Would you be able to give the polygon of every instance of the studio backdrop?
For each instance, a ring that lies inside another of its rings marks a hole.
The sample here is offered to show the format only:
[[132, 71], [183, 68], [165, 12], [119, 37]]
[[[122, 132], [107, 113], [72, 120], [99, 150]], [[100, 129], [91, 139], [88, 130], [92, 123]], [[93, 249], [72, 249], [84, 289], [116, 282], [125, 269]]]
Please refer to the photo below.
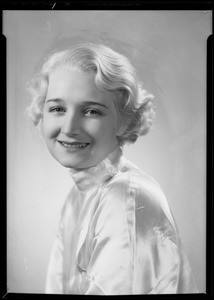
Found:
[[158, 181], [165, 194], [176, 222], [193, 270], [200, 293], [205, 291], [206, 226], [206, 49], [207, 39], [211, 32], [211, 11], [145, 11], [141, 10], [129, 11], [56, 11], [3, 11], [3, 32], [7, 41], [7, 283], [9, 292], [43, 293], [49, 256], [58, 225], [61, 208], [72, 184], [68, 170], [59, 165], [49, 154], [41, 137], [28, 119], [25, 111], [30, 102], [26, 89], [26, 85], [44, 55], [54, 46], [63, 47], [66, 43], [84, 40], [88, 40], [108, 43], [119, 52], [128, 56], [137, 69], [146, 89], [155, 96], [156, 121], [149, 134], [138, 139], [137, 143], [123, 147], [125, 156]]

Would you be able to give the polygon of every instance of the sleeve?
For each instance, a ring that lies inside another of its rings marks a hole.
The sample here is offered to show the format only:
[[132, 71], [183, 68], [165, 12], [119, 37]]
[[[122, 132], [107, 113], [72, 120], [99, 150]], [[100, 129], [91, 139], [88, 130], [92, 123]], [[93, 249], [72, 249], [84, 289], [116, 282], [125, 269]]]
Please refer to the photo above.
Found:
[[146, 185], [136, 190], [136, 236], [136, 257], [135, 270], [134, 291], [138, 294], [166, 294], [189, 293], [194, 293], [198, 290], [195, 285], [191, 270], [186, 257], [183, 252], [177, 230], [167, 202], [163, 193], [156, 185]]
[[180, 248], [178, 235], [167, 203], [162, 192], [157, 189], [146, 186], [131, 186], [124, 181], [112, 185], [106, 189], [97, 208], [92, 221], [90, 230], [91, 234], [89, 246], [90, 258], [86, 265], [81, 264], [81, 255], [85, 255], [84, 251], [79, 253], [78, 262], [79, 266], [83, 272], [83, 287], [82, 292], [87, 295], [116, 295], [139, 294], [162, 294], [193, 293], [197, 291], [193, 281], [191, 270], [188, 264], [184, 264], [184, 255]]
[[79, 265], [82, 269], [86, 269], [84, 281], [85, 290], [83, 292], [87, 295], [98, 294], [107, 295], [111, 295], [132, 294], [132, 288], [134, 269], [134, 264], [133, 247], [132, 243], [133, 239], [130, 235], [130, 232], [128, 216], [129, 213], [134, 214], [134, 207], [127, 208], [126, 200], [130, 196], [126, 183], [122, 183], [113, 185], [106, 190], [105, 190], [94, 215], [90, 231], [94, 233], [91, 234], [90, 251], [91, 253], [87, 268], [81, 264], [81, 253], [78, 261]]

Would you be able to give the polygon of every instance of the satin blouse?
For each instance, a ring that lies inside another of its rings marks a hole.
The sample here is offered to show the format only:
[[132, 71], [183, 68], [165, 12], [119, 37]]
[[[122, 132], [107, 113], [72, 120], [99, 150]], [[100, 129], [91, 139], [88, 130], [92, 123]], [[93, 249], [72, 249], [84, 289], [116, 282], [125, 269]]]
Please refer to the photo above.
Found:
[[106, 295], [143, 294], [195, 293], [197, 290], [187, 258], [184, 252], [166, 199], [159, 185], [149, 176], [144, 173], [136, 166], [127, 160], [122, 154], [122, 149], [119, 147], [110, 154], [106, 159], [96, 166], [76, 173], [71, 168], [69, 171], [74, 183], [73, 187], [66, 200], [62, 211], [59, 228], [53, 247], [48, 268], [46, 286], [46, 293], [61, 294]]

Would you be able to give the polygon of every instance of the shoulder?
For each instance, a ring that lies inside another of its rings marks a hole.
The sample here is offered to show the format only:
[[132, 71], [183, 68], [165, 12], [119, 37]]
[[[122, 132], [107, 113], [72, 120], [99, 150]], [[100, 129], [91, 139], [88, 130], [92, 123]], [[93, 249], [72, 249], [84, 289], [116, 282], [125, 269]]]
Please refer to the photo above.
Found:
[[144, 211], [150, 214], [157, 215], [166, 215], [172, 224], [173, 222], [172, 217], [170, 211], [165, 195], [160, 186], [152, 177], [141, 170], [134, 164], [129, 161], [123, 157], [119, 167], [118, 171], [106, 185], [103, 191], [102, 198], [104, 201], [108, 200], [108, 204], [113, 203], [114, 206], [117, 202], [117, 205], [126, 205], [126, 207], [131, 207], [135, 212], [144, 207]]
[[123, 157], [119, 166], [117, 173], [108, 181], [103, 190], [104, 194], [109, 193], [118, 194], [116, 195], [121, 196], [128, 197], [130, 193], [135, 194], [136, 196], [140, 196], [141, 201], [151, 201], [164, 196], [164, 194], [159, 185], [152, 177], [145, 173], [141, 170], [134, 164], [129, 161]]

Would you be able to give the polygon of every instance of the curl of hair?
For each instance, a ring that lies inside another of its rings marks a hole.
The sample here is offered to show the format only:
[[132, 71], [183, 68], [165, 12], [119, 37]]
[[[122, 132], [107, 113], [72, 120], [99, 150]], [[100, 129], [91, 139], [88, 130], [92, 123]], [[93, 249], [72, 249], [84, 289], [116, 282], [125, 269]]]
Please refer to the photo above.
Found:
[[148, 132], [153, 122], [154, 117], [153, 102], [153, 96], [144, 89], [138, 80], [134, 68], [125, 56], [104, 45], [88, 43], [79, 44], [66, 50], [54, 53], [50, 53], [39, 73], [35, 77], [29, 84], [27, 89], [31, 96], [32, 103], [27, 110], [28, 114], [36, 126], [38, 126], [43, 116], [43, 108], [48, 88], [49, 77], [55, 70], [61, 67], [65, 67], [68, 69], [77, 70], [94, 73], [95, 77], [95, 83], [97, 88], [102, 91], [106, 90], [115, 93], [116, 105], [122, 117], [123, 122], [126, 124], [125, 129], [118, 137], [120, 144], [129, 143], [134, 143], [140, 135], [144, 135]]

